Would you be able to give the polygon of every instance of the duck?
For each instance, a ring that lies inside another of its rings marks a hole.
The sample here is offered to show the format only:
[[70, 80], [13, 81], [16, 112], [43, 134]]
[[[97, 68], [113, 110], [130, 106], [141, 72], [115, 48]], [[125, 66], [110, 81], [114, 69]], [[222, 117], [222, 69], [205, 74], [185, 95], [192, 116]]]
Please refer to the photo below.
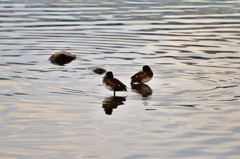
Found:
[[103, 78], [103, 82], [102, 80], [104, 86], [108, 89], [114, 92], [114, 96], [115, 96], [115, 92], [118, 91], [127, 91], [127, 89], [126, 85], [125, 85], [120, 81], [118, 79], [114, 78], [113, 73], [110, 71], [108, 71]]
[[137, 83], [142, 84], [148, 82], [152, 79], [153, 75], [153, 73], [151, 69], [148, 65], [144, 65], [142, 69], [142, 71], [140, 71], [132, 76], [131, 79], [131, 84]]

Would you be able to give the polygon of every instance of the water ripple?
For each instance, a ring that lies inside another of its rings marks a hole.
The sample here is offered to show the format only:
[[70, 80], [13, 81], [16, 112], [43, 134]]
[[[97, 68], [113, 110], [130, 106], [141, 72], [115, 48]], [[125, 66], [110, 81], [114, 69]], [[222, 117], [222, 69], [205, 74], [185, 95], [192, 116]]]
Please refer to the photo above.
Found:
[[[239, 98], [240, 73], [239, 50], [240, 5], [238, 1], [204, 1], [168, 0], [134, 1], [130, 0], [122, 1], [73, 1], [55, 1], [51, 0], [37, 1], [19, 1], [5, 0], [0, 3], [1, 10], [0, 15], [1, 27], [0, 48], [1, 52], [0, 65], [0, 81], [1, 95], [0, 108], [1, 119], [0, 129], [2, 133], [0, 153], [6, 158], [86, 158], [160, 158], [203, 158], [239, 158]], [[101, 68], [107, 71], [112, 71], [115, 77], [122, 81], [128, 88], [128, 92], [117, 92], [120, 96], [112, 97], [112, 92], [104, 88], [102, 84], [102, 75], [97, 74], [88, 68]], [[149, 65], [154, 73], [153, 79], [144, 85], [130, 85], [130, 76], [141, 70], [143, 65]], [[76, 60], [64, 66], [53, 65], [48, 60], [51, 55], [62, 50], [77, 56]]]

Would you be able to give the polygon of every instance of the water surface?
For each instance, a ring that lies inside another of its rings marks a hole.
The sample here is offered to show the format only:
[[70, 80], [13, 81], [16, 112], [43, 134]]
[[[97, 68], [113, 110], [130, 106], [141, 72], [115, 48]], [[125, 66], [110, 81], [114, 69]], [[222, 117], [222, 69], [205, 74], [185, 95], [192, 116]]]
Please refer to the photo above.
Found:
[[[47, 0], [43, 1], [17, 1], [5, 0], [0, 2], [0, 90], [0, 132], [0, 158], [34, 159], [39, 158], [59, 159], [74, 158], [119, 158], [126, 159], [149, 158], [240, 158], [240, 120], [239, 113], [240, 45], [240, 1], [199, 1], [180, 0], [138, 1], [80, 1], [76, 0], [62, 1]], [[128, 92], [117, 92], [117, 98], [102, 85], [102, 75], [97, 74], [88, 68], [99, 67], [113, 72], [116, 77], [128, 86]], [[146, 64], [150, 66], [154, 73], [153, 79], [145, 85], [130, 87], [130, 77], [141, 69]], [[67, 51], [77, 56], [77, 59], [64, 66], [53, 65], [48, 59], [52, 54], [62, 50]]]

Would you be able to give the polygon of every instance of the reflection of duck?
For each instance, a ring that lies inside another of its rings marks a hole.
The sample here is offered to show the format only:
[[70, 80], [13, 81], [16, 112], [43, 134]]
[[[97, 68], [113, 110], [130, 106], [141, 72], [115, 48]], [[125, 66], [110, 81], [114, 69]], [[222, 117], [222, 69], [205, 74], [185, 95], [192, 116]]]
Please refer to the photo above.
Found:
[[123, 101], [126, 101], [126, 97], [120, 96], [113, 96], [105, 98], [102, 104], [102, 108], [103, 107], [106, 114], [111, 115], [114, 108], [115, 110], [119, 105], [123, 105], [124, 104]]
[[114, 91], [114, 95], [115, 97], [115, 92], [118, 91], [127, 91], [126, 87], [122, 82], [117, 79], [113, 77], [113, 73], [110, 71], [106, 73], [106, 75], [102, 78], [104, 78], [103, 81], [104, 86], [108, 89], [112, 91]]
[[148, 85], [144, 84], [131, 84], [131, 88], [136, 92], [140, 94], [142, 94], [143, 97], [147, 97], [152, 94], [152, 90]]
[[69, 63], [74, 60], [76, 59], [76, 55], [73, 55], [66, 51], [60, 51], [52, 55], [49, 59], [51, 62], [52, 63], [56, 65], [60, 65], [61, 66], [65, 64]]
[[131, 78], [132, 80], [131, 79], [131, 84], [136, 83], [145, 83], [151, 80], [153, 76], [153, 73], [151, 69], [148, 65], [147, 65], [143, 66], [143, 67], [142, 71], [140, 71], [132, 76]]

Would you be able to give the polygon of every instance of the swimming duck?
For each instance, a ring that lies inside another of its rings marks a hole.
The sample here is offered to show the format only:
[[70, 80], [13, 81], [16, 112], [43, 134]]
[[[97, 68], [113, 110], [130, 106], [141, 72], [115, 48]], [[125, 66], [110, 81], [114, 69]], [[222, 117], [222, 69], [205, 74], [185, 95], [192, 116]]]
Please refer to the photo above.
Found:
[[139, 84], [145, 83], [151, 80], [153, 76], [153, 73], [151, 69], [148, 65], [144, 65], [146, 66], [143, 66], [143, 70], [141, 71], [140, 71], [131, 77], [132, 81], [131, 79], [131, 84], [136, 83], [141, 83]]
[[107, 72], [105, 76], [103, 78], [103, 83], [106, 88], [112, 91], [114, 91], [114, 95], [115, 97], [115, 92], [118, 91], [127, 91], [126, 86], [127, 85], [125, 85], [120, 81], [117, 79], [113, 77], [113, 73], [110, 71], [108, 72]]

